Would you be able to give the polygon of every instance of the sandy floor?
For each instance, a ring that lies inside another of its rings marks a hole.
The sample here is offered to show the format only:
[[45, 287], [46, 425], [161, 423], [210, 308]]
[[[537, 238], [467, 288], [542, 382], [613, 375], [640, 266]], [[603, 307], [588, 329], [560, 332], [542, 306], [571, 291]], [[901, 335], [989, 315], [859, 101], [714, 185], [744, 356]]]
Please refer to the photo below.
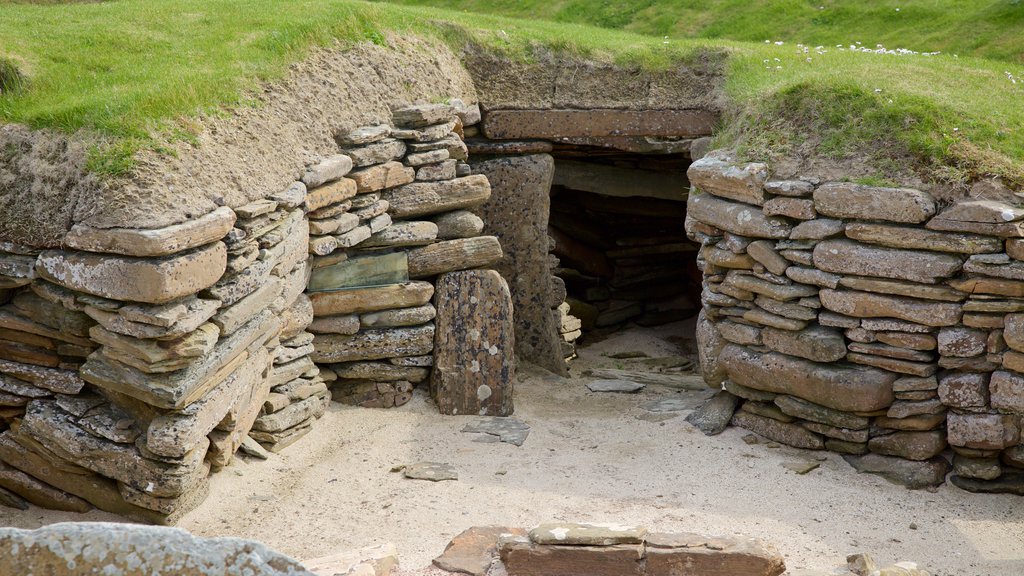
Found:
[[[849, 552], [868, 551], [882, 563], [913, 559], [939, 576], [1010, 576], [1024, 574], [1024, 501], [1017, 497], [973, 495], [945, 485], [936, 492], [909, 491], [873, 476], [856, 474], [838, 455], [802, 451], [765, 444], [746, 445], [738, 428], [708, 439], [678, 416], [658, 423], [640, 405], [663, 397], [688, 398], [695, 403], [708, 392], [685, 392], [652, 386], [634, 395], [588, 393], [580, 379], [563, 380], [527, 367], [520, 371], [516, 416], [534, 427], [524, 446], [479, 443], [458, 430], [472, 417], [439, 417], [422, 393], [401, 409], [382, 411], [333, 406], [308, 437], [267, 462], [241, 459], [214, 478], [211, 497], [180, 526], [200, 535], [229, 535], [256, 539], [297, 558], [306, 559], [389, 541], [399, 546], [403, 567], [426, 567], [453, 536], [469, 526], [493, 524], [528, 526], [547, 520], [624, 522], [643, 525], [653, 530], [752, 535], [770, 540], [785, 555], [789, 568], [835, 568]], [[623, 332], [584, 350], [573, 368], [574, 376], [587, 366], [622, 364], [602, 356], [606, 351], [643, 349], [652, 356], [680, 353], [676, 346], [645, 331]], [[111, 520], [110, 514], [58, 514], [34, 508], [24, 513], [0, 508], [0, 524], [29, 528], [56, 521]], [[408, 480], [389, 470], [396, 465], [419, 461], [449, 462], [458, 468], [460, 480], [438, 483]], [[782, 463], [823, 457], [820, 468], [802, 476], [784, 469]]]

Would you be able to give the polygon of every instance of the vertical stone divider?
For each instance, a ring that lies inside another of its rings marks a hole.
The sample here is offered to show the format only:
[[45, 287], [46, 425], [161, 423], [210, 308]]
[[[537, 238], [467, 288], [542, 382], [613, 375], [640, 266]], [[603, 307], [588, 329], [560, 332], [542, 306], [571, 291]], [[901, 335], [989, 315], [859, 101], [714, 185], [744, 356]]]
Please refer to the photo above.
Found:
[[499, 273], [493, 270], [469, 270], [442, 274], [438, 277], [435, 304], [437, 308], [437, 346], [430, 391], [442, 414], [508, 416], [514, 412], [513, 391], [515, 372], [514, 350], [515, 332], [512, 315], [513, 305], [508, 285]]
[[533, 155], [501, 157], [472, 163], [474, 173], [486, 175], [492, 186], [492, 197], [477, 210], [485, 222], [485, 230], [501, 240], [504, 256], [494, 267], [508, 280], [515, 308], [516, 352], [519, 358], [529, 361], [561, 375], [568, 374], [561, 335], [562, 315], [560, 308], [565, 300], [565, 285], [552, 275], [548, 223], [550, 208], [550, 189], [554, 173], [554, 159], [546, 153]]
[[[409, 106], [393, 110], [394, 126], [381, 124], [337, 131], [335, 138], [342, 152], [352, 160], [355, 169], [346, 177], [354, 183], [351, 191], [334, 205], [310, 211], [314, 269], [309, 288], [315, 319], [309, 330], [315, 333], [313, 359], [322, 367], [336, 401], [367, 407], [389, 408], [409, 401], [414, 385], [427, 380], [434, 362], [435, 334], [434, 278], [441, 273], [490, 265], [502, 255], [495, 237], [480, 237], [483, 222], [468, 210], [487, 200], [491, 189], [485, 177], [469, 175], [466, 148], [461, 137], [462, 119], [471, 117], [473, 108], [436, 104]], [[344, 221], [338, 228], [332, 220]]]

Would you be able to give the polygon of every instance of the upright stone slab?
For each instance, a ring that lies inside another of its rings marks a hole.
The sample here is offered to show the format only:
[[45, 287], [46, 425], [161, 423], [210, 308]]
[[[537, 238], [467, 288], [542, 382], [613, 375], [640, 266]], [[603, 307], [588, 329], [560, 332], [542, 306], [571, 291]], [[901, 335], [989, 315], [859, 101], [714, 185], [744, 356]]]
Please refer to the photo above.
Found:
[[431, 393], [442, 414], [507, 416], [513, 414], [514, 354], [514, 335], [511, 294], [503, 278], [494, 270], [470, 270], [443, 274], [437, 278], [435, 305], [437, 310], [433, 372], [431, 378]]
[[520, 357], [561, 375], [566, 375], [567, 367], [562, 353], [558, 327], [551, 311], [556, 302], [552, 302], [549, 286], [551, 274], [549, 255], [548, 226], [550, 207], [549, 193], [555, 168], [552, 156], [541, 154], [529, 156], [500, 158], [473, 164], [474, 170], [487, 176], [492, 188], [491, 198], [478, 210], [486, 225], [486, 232], [499, 238], [503, 252], [502, 259], [493, 266], [508, 281], [515, 310], [515, 353]]

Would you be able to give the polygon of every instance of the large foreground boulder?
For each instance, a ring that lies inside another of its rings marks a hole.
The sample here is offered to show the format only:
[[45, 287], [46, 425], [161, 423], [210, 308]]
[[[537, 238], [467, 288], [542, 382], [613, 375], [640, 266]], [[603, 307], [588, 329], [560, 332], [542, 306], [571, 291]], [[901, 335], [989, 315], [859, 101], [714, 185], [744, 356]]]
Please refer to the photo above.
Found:
[[181, 529], [108, 523], [59, 523], [31, 531], [12, 528], [0, 528], [0, 574], [71, 576], [83, 574], [169, 576], [316, 576], [297, 562], [258, 543], [234, 538], [198, 538]]

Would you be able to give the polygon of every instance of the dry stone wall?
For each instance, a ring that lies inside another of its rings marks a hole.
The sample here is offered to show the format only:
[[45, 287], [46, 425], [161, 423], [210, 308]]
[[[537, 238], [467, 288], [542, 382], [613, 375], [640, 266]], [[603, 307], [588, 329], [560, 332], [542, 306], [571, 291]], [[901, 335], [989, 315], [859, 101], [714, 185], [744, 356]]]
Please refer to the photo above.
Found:
[[[435, 341], [452, 336], [437, 334], [436, 323], [452, 326], [470, 314], [463, 308], [439, 301], [447, 297], [435, 291], [435, 282], [462, 284], [470, 280], [450, 273], [493, 265], [503, 254], [496, 237], [482, 235], [483, 220], [470, 211], [490, 198], [491, 188], [486, 176], [470, 174], [467, 148], [462, 139], [463, 126], [480, 121], [479, 109], [458, 102], [407, 107], [394, 111], [394, 125], [366, 126], [335, 135], [349, 171], [343, 177], [311, 189], [310, 243], [313, 271], [308, 291], [313, 310], [313, 360], [321, 365], [337, 402], [377, 408], [400, 406], [409, 400], [414, 386], [435, 376], [431, 389], [437, 391], [446, 372], [430, 369], [470, 344], [453, 340], [435, 355]], [[498, 368], [500, 384], [480, 382], [489, 392], [471, 392], [461, 403], [447, 393], [434, 395], [444, 413], [511, 413], [511, 397], [501, 402], [501, 390], [511, 382], [511, 344], [494, 341], [495, 357], [508, 366], [505, 372]], [[499, 297], [487, 316], [499, 327], [511, 319], [511, 306]], [[438, 319], [438, 308], [452, 312]], [[488, 379], [494, 372], [477, 370]]]
[[[461, 125], [480, 119], [476, 108], [459, 104], [415, 106], [394, 110], [394, 125], [374, 126], [336, 134], [339, 152], [301, 170], [296, 181], [279, 192], [239, 207], [222, 206], [185, 222], [157, 229], [72, 227], [59, 250], [44, 250], [6, 243], [0, 245], [0, 497], [75, 512], [95, 507], [145, 522], [172, 523], [208, 495], [210, 473], [228, 465], [238, 449], [279, 451], [302, 438], [325, 412], [331, 400], [382, 408], [407, 401], [413, 385], [435, 375], [438, 403], [449, 413], [507, 414], [511, 412], [512, 353], [511, 302], [505, 281], [493, 271], [476, 270], [502, 257], [497, 238], [479, 235], [484, 223], [467, 210], [488, 199], [490, 188], [486, 177], [468, 175]], [[431, 369], [436, 364], [449, 367], [476, 366], [471, 375]], [[434, 322], [439, 310], [449, 333], [435, 340]], [[469, 319], [477, 323], [476, 340], [461, 337]], [[435, 295], [435, 281], [444, 288], [442, 297]]]
[[745, 400], [732, 423], [788, 445], [841, 452], [859, 470], [882, 474], [914, 487], [940, 484], [951, 466], [943, 453], [952, 448], [953, 484], [975, 491], [1022, 491], [1024, 460], [1020, 437], [1024, 399], [1024, 260], [1024, 210], [998, 201], [969, 199], [943, 206], [925, 191], [813, 180], [775, 181], [764, 163], [733, 163], [725, 153], [714, 153], [694, 163], [687, 174], [698, 192], [690, 195], [686, 225], [688, 236], [702, 244], [698, 263], [704, 273], [703, 310], [698, 328], [704, 375], [707, 382]]

